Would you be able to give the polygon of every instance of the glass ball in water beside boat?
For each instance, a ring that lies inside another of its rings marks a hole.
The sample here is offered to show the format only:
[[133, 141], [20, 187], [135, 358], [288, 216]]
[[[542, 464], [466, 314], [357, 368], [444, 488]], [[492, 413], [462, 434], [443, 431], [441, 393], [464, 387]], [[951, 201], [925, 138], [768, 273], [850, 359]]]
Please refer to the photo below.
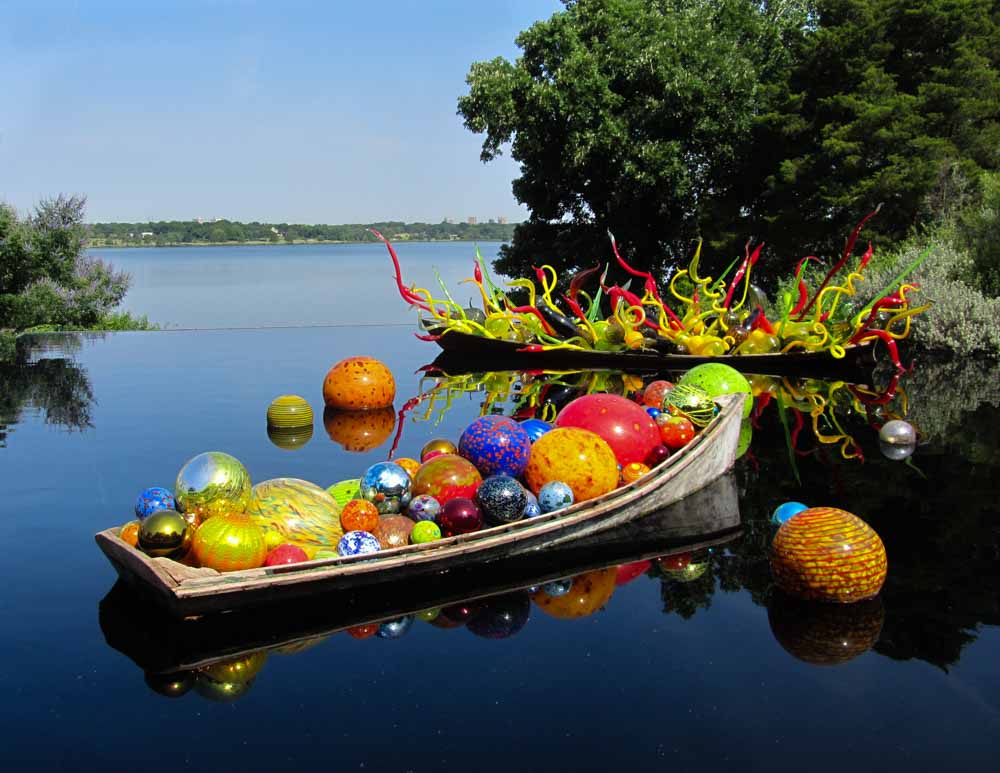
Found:
[[432, 496], [444, 507], [453, 498], [473, 498], [482, 480], [481, 474], [471, 462], [455, 454], [444, 454], [433, 457], [422, 465], [413, 480], [412, 491], [413, 496], [425, 494]]
[[541, 487], [538, 493], [538, 503], [540, 508], [543, 513], [548, 513], [572, 505], [574, 501], [574, 496], [572, 488], [567, 484], [561, 481], [550, 481]]
[[140, 521], [156, 512], [163, 510], [176, 510], [176, 504], [172, 493], [166, 488], [155, 486], [144, 489], [138, 497], [134, 509], [135, 515]]
[[528, 518], [537, 516], [542, 514], [541, 508], [538, 502], [537, 496], [529, 490], [525, 489], [525, 495], [526, 499], [525, 506], [523, 513], [524, 517]]
[[287, 542], [305, 547], [330, 547], [336, 545], [343, 533], [340, 523], [340, 508], [334, 498], [325, 490], [310, 482], [293, 478], [277, 478], [259, 483], [253, 487], [251, 500], [246, 512], [264, 532], [279, 534], [282, 542]]
[[665, 396], [663, 408], [665, 412], [686, 416], [696, 427], [703, 427], [709, 423], [719, 410], [709, 394], [703, 389], [697, 386], [689, 384], [678, 384]]
[[343, 557], [375, 553], [381, 551], [381, 545], [375, 536], [371, 533], [360, 531], [354, 531], [344, 534], [338, 543], [337, 548], [337, 552], [339, 556]]
[[384, 622], [379, 625], [377, 636], [384, 639], [396, 639], [400, 638], [406, 634], [412, 626], [414, 618], [410, 614], [402, 617]]
[[411, 478], [404, 468], [392, 462], [381, 462], [369, 467], [361, 479], [360, 492], [361, 498], [373, 503], [381, 514], [396, 514], [401, 512], [411, 500]]
[[474, 501], [468, 498], [458, 497], [450, 500], [444, 504], [438, 522], [444, 536], [448, 537], [478, 531], [483, 527], [483, 518], [482, 513]]
[[436, 541], [442, 538], [442, 533], [440, 528], [435, 522], [428, 520], [416, 522], [410, 534], [410, 542], [414, 544], [421, 544]]
[[809, 508], [801, 502], [793, 501], [789, 501], [778, 506], [773, 512], [771, 518], [771, 522], [780, 526], [799, 513]]
[[437, 438], [427, 442], [421, 450], [420, 455], [421, 463], [425, 463], [435, 456], [444, 455], [457, 455], [458, 449], [456, 445], [447, 439]]
[[311, 439], [313, 435], [313, 426], [311, 424], [300, 427], [281, 427], [267, 426], [267, 435], [272, 444], [281, 449], [291, 451], [299, 449], [308, 443]]
[[524, 429], [532, 443], [536, 442], [541, 436], [552, 429], [552, 425], [540, 419], [531, 418], [524, 420], [520, 423], [522, 428]]
[[436, 498], [427, 494], [420, 494], [412, 498], [407, 508], [407, 513], [409, 517], [418, 522], [425, 521], [436, 521], [441, 511], [441, 505]]
[[384, 515], [379, 518], [379, 522], [372, 533], [379, 542], [383, 550], [400, 547], [407, 545], [415, 522], [403, 515]]
[[200, 526], [195, 534], [192, 546], [192, 553], [200, 565], [220, 572], [235, 571], [256, 568], [262, 566], [266, 558], [268, 550], [264, 532], [249, 516], [243, 513], [229, 513], [213, 517]]
[[504, 475], [497, 475], [485, 479], [477, 490], [475, 500], [482, 512], [485, 522], [491, 525], [499, 525], [516, 521], [524, 517], [524, 511], [527, 501], [524, 488], [518, 481], [511, 477]]
[[688, 370], [679, 381], [678, 385], [689, 385], [699, 387], [705, 391], [711, 398], [732, 394], [745, 394], [742, 412], [743, 417], [749, 416], [753, 405], [751, 387], [747, 380], [741, 373], [731, 366], [721, 363], [705, 363]]
[[653, 447], [660, 444], [660, 437], [654, 420], [636, 403], [618, 395], [608, 394], [591, 394], [574, 399], [559, 412], [555, 425], [560, 428], [577, 428], [593, 432], [606, 442], [620, 465], [643, 461]]
[[144, 673], [144, 681], [151, 690], [165, 697], [174, 698], [183, 696], [193, 688], [195, 683], [195, 673], [188, 671], [183, 672], [171, 672], [166, 674], [150, 672]]
[[360, 497], [360, 479], [347, 479], [339, 482], [332, 485], [325, 490], [334, 498], [338, 505], [343, 508], [349, 501]]
[[891, 445], [910, 446], [915, 445], [917, 441], [917, 433], [913, 426], [908, 422], [901, 420], [890, 420], [883, 425], [879, 431], [879, 438], [881, 442]]
[[281, 395], [272, 401], [267, 410], [267, 425], [273, 427], [300, 427], [313, 424], [314, 418], [312, 408], [305, 399], [297, 395]]
[[570, 592], [573, 582], [571, 577], [566, 579], [556, 580], [542, 585], [540, 591], [553, 598], [564, 596]]
[[485, 476], [505, 474], [514, 477], [520, 475], [527, 464], [532, 444], [527, 432], [519, 423], [506, 416], [486, 415], [476, 419], [462, 433], [459, 444], [459, 455], [471, 462]]
[[796, 599], [776, 590], [768, 603], [768, 620], [775, 639], [789, 654], [807, 663], [826, 666], [848, 662], [869, 650], [877, 643], [884, 623], [885, 610], [879, 597], [847, 605], [818, 603]]
[[540, 610], [551, 616], [562, 619], [569, 619], [589, 616], [603, 607], [611, 597], [616, 587], [617, 567], [584, 573], [573, 578], [569, 591], [559, 596], [553, 596], [546, 592], [546, 585], [532, 599]]
[[614, 454], [607, 442], [593, 432], [579, 428], [561, 427], [552, 430], [535, 443], [524, 476], [528, 488], [538, 495], [543, 485], [551, 481], [560, 481], [572, 488], [574, 501], [579, 502], [590, 500], [617, 488], [619, 477], [618, 465]]
[[330, 440], [339, 445], [346, 451], [354, 453], [362, 453], [370, 451], [384, 444], [392, 434], [395, 428], [396, 414], [391, 406], [382, 409], [364, 410], [343, 410], [327, 406], [323, 415], [324, 427]]
[[138, 547], [149, 556], [156, 557], [177, 558], [184, 555], [190, 547], [195, 530], [181, 514], [173, 510], [161, 510], [145, 518], [140, 524], [137, 539]]
[[251, 494], [251, 481], [248, 471], [238, 459], [223, 452], [211, 451], [197, 455], [184, 464], [177, 476], [174, 488], [174, 496], [180, 512], [196, 512], [207, 518], [223, 513], [244, 512], [249, 502]]
[[375, 358], [364, 356], [357, 356], [342, 360], [334, 365], [328, 372], [323, 385], [323, 395], [326, 405], [343, 410], [368, 410], [383, 409], [391, 406], [395, 397], [396, 385], [393, 375], [386, 365]]

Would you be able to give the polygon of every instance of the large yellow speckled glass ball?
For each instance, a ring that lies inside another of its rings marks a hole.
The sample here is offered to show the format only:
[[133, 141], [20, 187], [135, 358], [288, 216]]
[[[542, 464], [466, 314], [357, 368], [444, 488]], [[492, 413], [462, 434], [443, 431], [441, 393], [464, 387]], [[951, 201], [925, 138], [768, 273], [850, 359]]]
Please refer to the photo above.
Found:
[[277, 478], [259, 483], [253, 487], [247, 513], [257, 525], [269, 535], [276, 533], [282, 537], [282, 541], [304, 547], [335, 547], [343, 535], [340, 519], [341, 507], [330, 493], [315, 484], [295, 478]]
[[249, 503], [251, 487], [250, 475], [242, 463], [231, 455], [216, 450], [196, 455], [182, 467], [177, 477], [174, 490], [176, 503], [180, 512], [195, 512], [205, 518], [225, 513], [243, 512]]

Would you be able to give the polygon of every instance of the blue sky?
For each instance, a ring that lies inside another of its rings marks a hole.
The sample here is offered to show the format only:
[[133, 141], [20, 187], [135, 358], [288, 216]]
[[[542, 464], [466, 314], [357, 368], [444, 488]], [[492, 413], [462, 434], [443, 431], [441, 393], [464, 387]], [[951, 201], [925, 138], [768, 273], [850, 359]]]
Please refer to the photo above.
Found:
[[481, 137], [466, 130], [455, 110], [471, 62], [498, 57], [516, 58], [516, 34], [563, 7], [555, 0], [429, 0], [425, 2], [244, 2], [128, 2], [7, 0], [0, 29], [0, 80], [6, 92], [0, 110], [0, 198], [24, 212], [41, 198], [62, 192], [87, 194], [90, 221], [212, 218], [290, 222], [367, 222], [386, 219], [438, 222], [444, 218], [525, 217], [510, 191], [517, 166], [506, 156], [485, 166], [479, 160]]

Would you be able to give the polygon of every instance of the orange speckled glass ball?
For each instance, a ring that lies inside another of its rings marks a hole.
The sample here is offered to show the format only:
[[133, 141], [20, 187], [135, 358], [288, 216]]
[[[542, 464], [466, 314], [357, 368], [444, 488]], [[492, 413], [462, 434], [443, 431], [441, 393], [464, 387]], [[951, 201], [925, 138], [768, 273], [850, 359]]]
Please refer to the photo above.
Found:
[[643, 463], [638, 462], [634, 462], [624, 466], [621, 471], [621, 481], [626, 484], [632, 483], [650, 472], [650, 467]]
[[268, 549], [266, 545], [264, 533], [247, 515], [242, 514], [222, 514], [209, 519], [196, 531], [192, 547], [192, 551], [201, 566], [211, 568], [221, 572], [256, 568], [263, 565]]
[[872, 598], [878, 594], [885, 580], [887, 569], [886, 551], [878, 534], [867, 524], [855, 515], [836, 508], [816, 507], [799, 512], [780, 527], [771, 546], [770, 565], [776, 584], [788, 594], [802, 599], [849, 603]]
[[360, 531], [373, 532], [379, 523], [379, 514], [376, 506], [367, 500], [355, 499], [347, 502], [341, 512], [340, 519], [341, 525], [345, 533], [351, 531]]
[[346, 451], [358, 453], [370, 451], [384, 444], [392, 434], [395, 427], [396, 415], [392, 407], [373, 410], [341, 410], [327, 405], [324, 411], [323, 418], [324, 426], [330, 439], [343, 447]]
[[402, 467], [411, 476], [411, 480], [416, 475], [421, 463], [412, 458], [404, 457], [394, 460], [395, 463]]
[[575, 502], [585, 501], [602, 495], [615, 489], [620, 478], [616, 458], [607, 442], [592, 431], [577, 428], [565, 427], [554, 429], [544, 434], [534, 443], [524, 477], [530, 489], [537, 495], [543, 486], [550, 481], [561, 481], [569, 485], [573, 492]]
[[122, 526], [119, 532], [119, 538], [128, 544], [133, 547], [137, 547], [140, 522], [141, 521], [135, 520], [129, 522]]
[[334, 365], [327, 374], [323, 386], [323, 395], [326, 405], [343, 410], [367, 410], [387, 408], [393, 404], [396, 388], [394, 377], [388, 367], [380, 361], [370, 357], [359, 356], [345, 359]]
[[643, 405], [658, 408], [662, 406], [664, 395], [674, 386], [671, 382], [664, 380], [656, 380], [648, 384], [643, 392], [641, 401]]

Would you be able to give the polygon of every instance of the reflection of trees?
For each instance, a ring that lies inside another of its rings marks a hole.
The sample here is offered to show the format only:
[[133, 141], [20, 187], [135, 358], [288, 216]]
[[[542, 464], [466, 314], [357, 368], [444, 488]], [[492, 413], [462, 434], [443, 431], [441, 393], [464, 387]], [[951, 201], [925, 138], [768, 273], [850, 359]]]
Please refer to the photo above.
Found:
[[[0, 360], [0, 447], [5, 446], [9, 428], [19, 422], [25, 410], [33, 410], [44, 414], [46, 424], [58, 425], [74, 430], [81, 430], [91, 427], [91, 410], [94, 398], [87, 372], [67, 356], [80, 349], [80, 338], [74, 335], [60, 336], [26, 336], [19, 339], [13, 359]], [[44, 356], [57, 353], [63, 356], [52, 357]]]
[[752, 458], [742, 460], [738, 469], [745, 532], [743, 538], [709, 557], [709, 571], [695, 583], [686, 586], [664, 578], [664, 610], [687, 617], [708, 606], [715, 590], [747, 590], [756, 605], [770, 604], [771, 584], [767, 555], [771, 532], [769, 517], [775, 507], [788, 500], [841, 507], [862, 516], [881, 534], [889, 556], [889, 575], [881, 596], [885, 610], [884, 624], [874, 649], [885, 656], [900, 659], [920, 659], [946, 669], [958, 662], [966, 645], [976, 640], [979, 626], [1000, 624], [1000, 509], [993, 490], [1000, 475], [1000, 409], [996, 405], [996, 385], [975, 375], [978, 366], [947, 365], [926, 374], [916, 373], [908, 386], [912, 415], [934, 440], [915, 454], [912, 466], [881, 457], [875, 430], [865, 425], [863, 416], [848, 417], [847, 424], [864, 451], [866, 462], [844, 461], [833, 448], [802, 444], [807, 454], [797, 458], [801, 486], [791, 472], [783, 428], [776, 417], [765, 415], [753, 439]]

